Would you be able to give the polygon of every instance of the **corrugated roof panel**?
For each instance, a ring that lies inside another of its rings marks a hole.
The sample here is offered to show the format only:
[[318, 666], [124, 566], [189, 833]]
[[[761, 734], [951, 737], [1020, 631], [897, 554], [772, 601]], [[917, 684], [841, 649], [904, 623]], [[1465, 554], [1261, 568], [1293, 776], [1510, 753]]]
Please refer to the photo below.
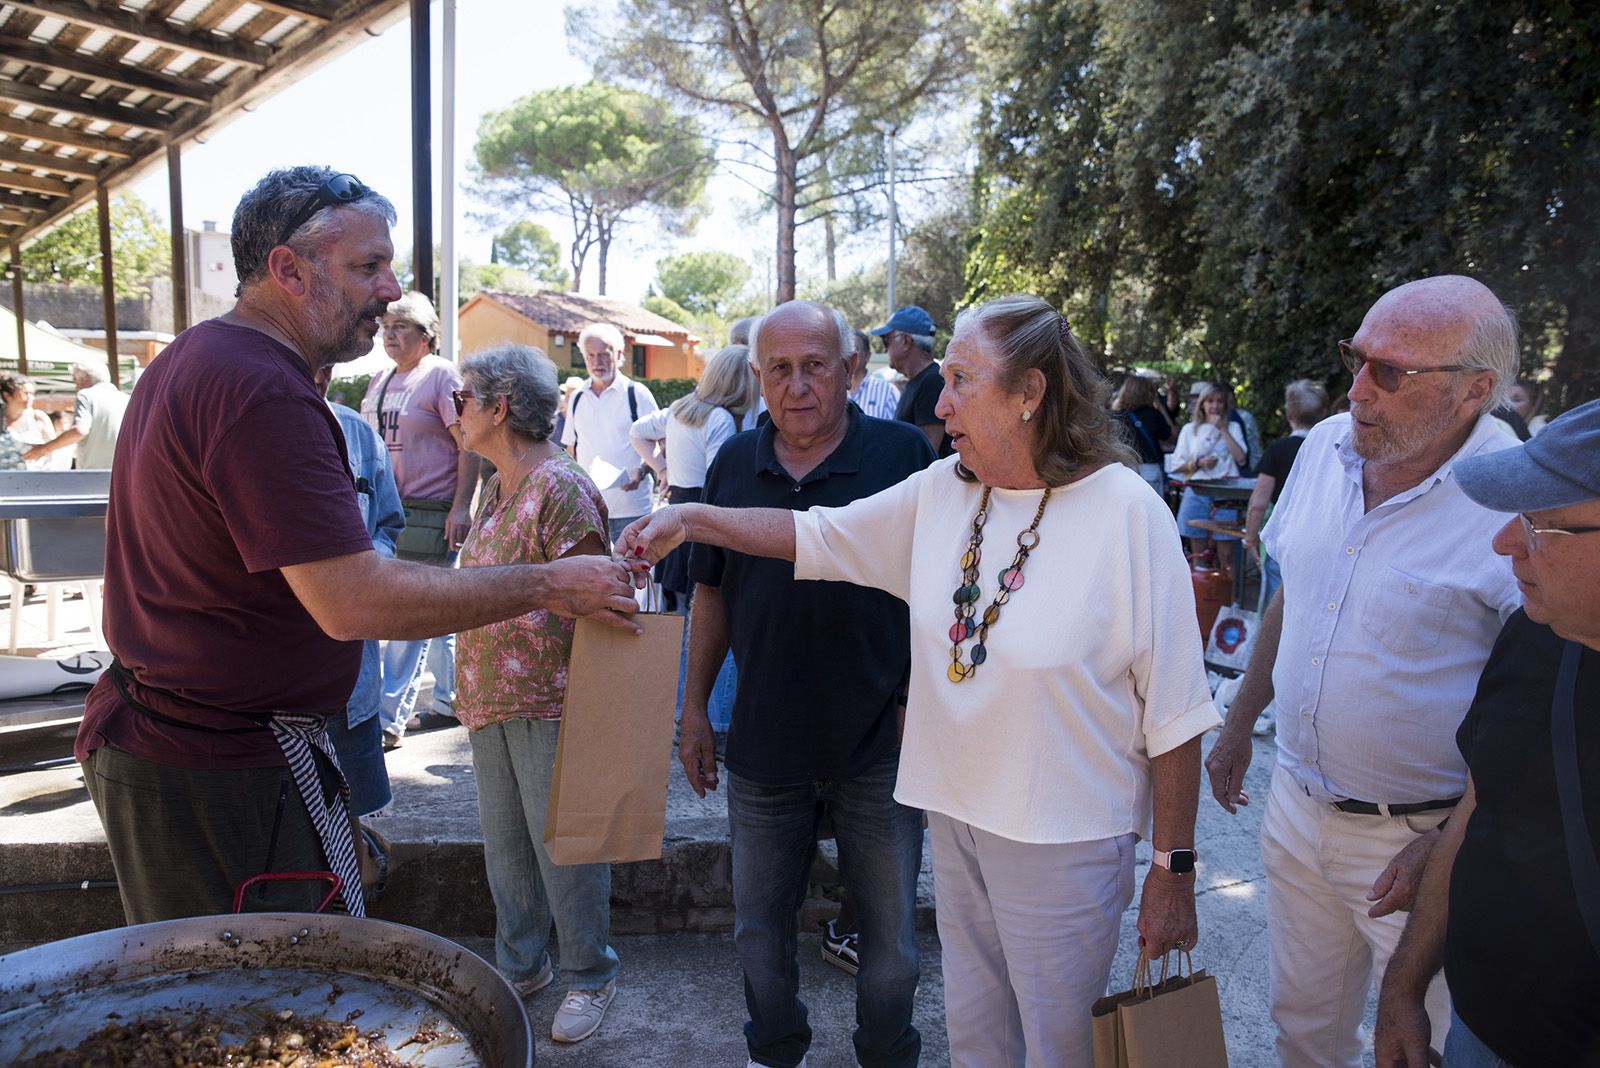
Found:
[[244, 3], [236, 10], [225, 18], [215, 27], [216, 31], [229, 36], [235, 36], [241, 28], [259, 13], [261, 9], [256, 4]]
[[67, 22], [57, 18], [46, 16], [39, 23], [30, 35], [30, 39], [41, 42], [52, 42], [58, 34], [68, 26]]
[[168, 17], [170, 21], [181, 23], [191, 22], [207, 9], [214, 0], [184, 0]]
[[306, 24], [306, 20], [293, 17], [286, 17], [270, 30], [258, 37], [260, 43], [268, 45], [275, 45], [286, 36]]
[[141, 64], [160, 47], [150, 42], [138, 42], [123, 55], [125, 61], [135, 65]]
[[78, 46], [80, 51], [90, 54], [98, 54], [114, 39], [116, 35], [104, 30], [93, 30], [85, 36]]

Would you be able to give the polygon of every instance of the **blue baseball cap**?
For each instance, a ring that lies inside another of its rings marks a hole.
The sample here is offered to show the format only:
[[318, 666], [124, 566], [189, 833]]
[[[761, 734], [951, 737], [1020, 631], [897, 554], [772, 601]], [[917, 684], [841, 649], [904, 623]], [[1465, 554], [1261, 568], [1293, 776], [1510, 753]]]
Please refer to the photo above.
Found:
[[914, 305], [900, 308], [891, 315], [886, 324], [869, 332], [874, 336], [882, 336], [895, 331], [922, 336], [933, 336], [936, 331], [934, 320], [923, 308]]
[[1600, 400], [1585, 403], [1550, 422], [1530, 441], [1504, 450], [1463, 460], [1454, 467], [1454, 475], [1470, 498], [1486, 508], [1501, 512], [1533, 512], [1564, 508], [1600, 498]]

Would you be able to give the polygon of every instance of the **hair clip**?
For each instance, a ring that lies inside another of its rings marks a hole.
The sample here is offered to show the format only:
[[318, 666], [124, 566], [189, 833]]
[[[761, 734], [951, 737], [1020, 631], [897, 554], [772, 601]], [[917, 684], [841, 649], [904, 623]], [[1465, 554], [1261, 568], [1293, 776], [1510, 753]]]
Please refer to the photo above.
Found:
[[1058, 322], [1057, 327], [1059, 339], [1063, 345], [1067, 344], [1071, 336], [1071, 330], [1068, 322], [1064, 315], [1058, 314]]

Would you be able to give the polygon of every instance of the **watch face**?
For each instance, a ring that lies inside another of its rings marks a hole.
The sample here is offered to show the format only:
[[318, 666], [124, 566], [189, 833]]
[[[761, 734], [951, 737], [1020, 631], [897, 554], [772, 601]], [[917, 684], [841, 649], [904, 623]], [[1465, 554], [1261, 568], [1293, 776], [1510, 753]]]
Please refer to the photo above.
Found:
[[1175, 874], [1186, 874], [1194, 871], [1196, 856], [1196, 852], [1191, 849], [1174, 849], [1169, 854], [1169, 870]]

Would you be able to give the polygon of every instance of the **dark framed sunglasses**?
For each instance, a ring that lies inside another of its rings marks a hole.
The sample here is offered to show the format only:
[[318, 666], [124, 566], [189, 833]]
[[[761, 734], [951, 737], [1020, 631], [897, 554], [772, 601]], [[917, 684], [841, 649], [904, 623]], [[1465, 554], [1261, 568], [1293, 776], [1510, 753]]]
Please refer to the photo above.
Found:
[[474, 398], [475, 394], [468, 390], [452, 390], [450, 395], [453, 403], [455, 412], [458, 417], [462, 415], [467, 400]]
[[292, 223], [285, 232], [285, 241], [319, 211], [326, 207], [341, 205], [357, 201], [371, 194], [371, 190], [351, 174], [341, 173], [332, 176], [320, 185], [309, 205], [294, 217]]
[[1363, 367], [1367, 369], [1371, 381], [1381, 390], [1388, 393], [1396, 392], [1404, 380], [1411, 376], [1430, 373], [1476, 370], [1462, 365], [1444, 365], [1419, 369], [1405, 370], [1383, 362], [1370, 359], [1352, 344], [1353, 338], [1337, 342], [1341, 359], [1353, 378], [1358, 376]]

